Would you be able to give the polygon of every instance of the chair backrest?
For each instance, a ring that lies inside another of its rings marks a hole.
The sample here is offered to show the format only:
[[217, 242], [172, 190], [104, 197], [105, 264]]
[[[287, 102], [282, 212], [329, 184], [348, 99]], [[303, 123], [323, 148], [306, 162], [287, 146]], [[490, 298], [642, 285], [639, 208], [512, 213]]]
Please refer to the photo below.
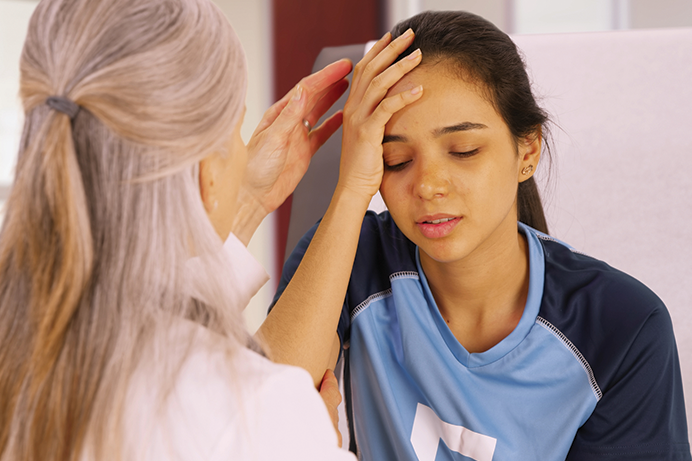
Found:
[[688, 427], [692, 438], [692, 118], [689, 114], [692, 103], [692, 29], [660, 29], [655, 30], [596, 33], [518, 36], [512, 38], [524, 54], [535, 91], [553, 119], [554, 159], [551, 178], [547, 178], [547, 168], [540, 169], [550, 233], [582, 251], [603, 260], [637, 278], [659, 295], [671, 313], [679, 351], [687, 402]]
[[[641, 280], [662, 298], [670, 310], [678, 344], [685, 388], [690, 435], [692, 440], [692, 235], [692, 103], [692, 29], [662, 29], [644, 31], [516, 36], [512, 38], [524, 54], [535, 91], [542, 105], [552, 116], [553, 161], [550, 169], [545, 161], [538, 173], [551, 234]], [[337, 180], [341, 137], [339, 132], [318, 152], [308, 173], [295, 192], [287, 248], [289, 253], [302, 234], [318, 220], [326, 210]], [[349, 47], [325, 48], [315, 63], [316, 69], [345, 56], [357, 62], [363, 54], [364, 44]]]

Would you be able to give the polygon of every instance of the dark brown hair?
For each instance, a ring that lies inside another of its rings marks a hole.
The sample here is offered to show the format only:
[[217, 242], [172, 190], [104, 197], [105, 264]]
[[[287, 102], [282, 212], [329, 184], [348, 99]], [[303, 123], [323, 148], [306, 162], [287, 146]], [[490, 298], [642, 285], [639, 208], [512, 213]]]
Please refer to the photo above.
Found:
[[[516, 139], [540, 135], [546, 140], [548, 116], [545, 111], [539, 107], [532, 92], [525, 66], [516, 46], [508, 36], [487, 20], [471, 13], [459, 11], [427, 11], [400, 22], [391, 30], [394, 38], [411, 28], [416, 34], [413, 44], [398, 58], [401, 59], [418, 48], [423, 52], [423, 62], [449, 61], [460, 74], [461, 78], [468, 79], [480, 84]], [[518, 220], [544, 233], [548, 232], [547, 225], [539, 193], [534, 178], [532, 177], [518, 185]]]

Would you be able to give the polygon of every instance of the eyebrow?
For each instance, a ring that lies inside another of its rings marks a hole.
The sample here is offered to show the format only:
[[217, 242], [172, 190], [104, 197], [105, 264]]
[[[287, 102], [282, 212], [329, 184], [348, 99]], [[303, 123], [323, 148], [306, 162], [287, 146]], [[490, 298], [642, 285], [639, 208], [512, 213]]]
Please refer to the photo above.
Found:
[[463, 131], [468, 131], [488, 128], [486, 125], [478, 123], [464, 122], [459, 124], [455, 125], [434, 130], [433, 135], [437, 137], [447, 134]]
[[[432, 134], [435, 138], [448, 134], [465, 131], [484, 129], [489, 128], [485, 125], [480, 123], [466, 122], [433, 130]], [[409, 140], [405, 136], [399, 135], [384, 135], [382, 143], [395, 142], [406, 142]]]

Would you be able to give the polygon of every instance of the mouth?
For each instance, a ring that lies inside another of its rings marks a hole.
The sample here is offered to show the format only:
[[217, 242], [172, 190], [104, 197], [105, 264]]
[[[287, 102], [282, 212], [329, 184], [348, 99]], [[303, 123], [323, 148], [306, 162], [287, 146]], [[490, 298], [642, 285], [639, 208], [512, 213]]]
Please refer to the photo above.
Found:
[[424, 224], [439, 224], [451, 221], [458, 218], [451, 217], [449, 218], [445, 218], [430, 220], [425, 220], [421, 222]]
[[450, 234], [462, 219], [462, 217], [456, 216], [433, 216], [424, 217], [416, 222], [418, 228], [423, 235], [428, 238], [440, 238], [445, 237]]

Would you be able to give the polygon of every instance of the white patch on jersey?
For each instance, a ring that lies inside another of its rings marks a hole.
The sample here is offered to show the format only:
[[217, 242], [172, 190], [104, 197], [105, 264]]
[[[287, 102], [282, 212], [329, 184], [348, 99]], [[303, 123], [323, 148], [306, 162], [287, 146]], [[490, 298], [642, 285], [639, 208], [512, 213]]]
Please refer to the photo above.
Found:
[[472, 431], [461, 426], [452, 425], [441, 420], [432, 409], [418, 402], [411, 437], [411, 442], [419, 461], [434, 461], [436, 456], [440, 437], [450, 449], [476, 461], [492, 461], [497, 439]]

